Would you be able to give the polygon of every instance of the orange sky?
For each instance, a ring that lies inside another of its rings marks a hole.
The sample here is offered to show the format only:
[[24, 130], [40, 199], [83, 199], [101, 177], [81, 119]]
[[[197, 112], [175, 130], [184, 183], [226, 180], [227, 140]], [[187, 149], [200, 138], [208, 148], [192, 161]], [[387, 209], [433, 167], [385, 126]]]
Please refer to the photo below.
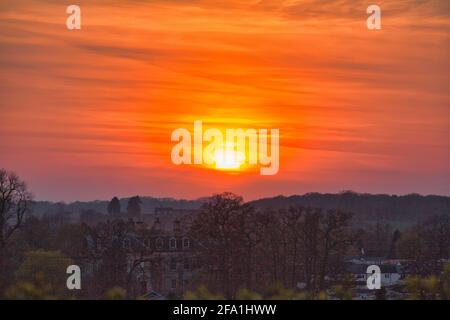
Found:
[[[350, 189], [362, 192], [403, 194], [413, 192], [450, 195], [450, 18], [450, 1], [375, 1], [382, 9], [382, 31], [369, 31], [366, 27], [366, 7], [374, 2], [346, 0], [258, 1], [231, 0], [79, 1], [82, 12], [82, 30], [70, 31], [65, 27], [67, 1], [1, 1], [0, 12], [0, 166], [15, 171], [28, 182], [37, 199], [66, 200], [108, 199], [114, 196], [146, 195], [193, 198], [223, 191], [232, 191], [249, 198], [314, 191], [333, 192]], [[254, 172], [231, 173], [198, 167], [173, 165], [170, 158], [172, 130], [182, 126], [191, 130], [194, 119], [221, 128], [280, 128], [280, 170], [276, 176], [262, 176]]]

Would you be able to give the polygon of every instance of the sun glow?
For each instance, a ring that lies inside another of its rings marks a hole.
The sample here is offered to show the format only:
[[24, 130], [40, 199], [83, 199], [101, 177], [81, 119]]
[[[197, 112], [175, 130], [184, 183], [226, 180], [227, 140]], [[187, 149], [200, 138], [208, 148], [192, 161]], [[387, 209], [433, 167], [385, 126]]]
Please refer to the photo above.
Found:
[[260, 165], [260, 175], [273, 175], [277, 173], [279, 168], [279, 129], [270, 129], [270, 143], [267, 138], [268, 134], [268, 129], [234, 129], [226, 128], [225, 139], [221, 130], [216, 128], [209, 128], [203, 132], [202, 121], [194, 121], [193, 139], [190, 131], [185, 128], [178, 128], [173, 131], [171, 135], [171, 141], [177, 141], [177, 144], [173, 146], [171, 153], [172, 162], [176, 165], [187, 164], [203, 165], [206, 168], [211, 168], [219, 170], [227, 170], [240, 171], [248, 169], [251, 166]]
[[245, 161], [245, 155], [241, 152], [233, 150], [216, 150], [213, 156], [213, 158], [215, 162], [215, 167], [216, 169], [225, 170], [239, 169], [241, 166]]

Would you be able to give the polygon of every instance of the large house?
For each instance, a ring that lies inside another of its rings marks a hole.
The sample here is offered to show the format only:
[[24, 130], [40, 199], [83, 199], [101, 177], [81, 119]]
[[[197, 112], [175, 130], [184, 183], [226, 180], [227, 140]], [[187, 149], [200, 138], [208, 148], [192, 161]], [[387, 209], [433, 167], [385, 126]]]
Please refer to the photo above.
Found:
[[[199, 261], [195, 251], [197, 244], [191, 237], [189, 231], [191, 219], [195, 212], [188, 210], [165, 208], [157, 208], [153, 214], [143, 215], [142, 221], [139, 221], [136, 234], [130, 235], [123, 241], [128, 253], [128, 270], [133, 269], [136, 294], [151, 298], [156, 293], [161, 296], [173, 295], [181, 296], [189, 289], [192, 280], [199, 267]], [[136, 250], [136, 243], [145, 250]]]
[[[85, 279], [95, 280], [101, 270], [105, 250], [113, 250], [124, 253], [126, 261], [126, 277], [124, 284], [133, 296], [139, 296], [150, 299], [161, 299], [168, 296], [182, 296], [190, 287], [192, 280], [200, 266], [196, 251], [197, 243], [190, 237], [189, 230], [195, 211], [167, 208], [158, 208], [151, 214], [144, 214], [135, 219], [125, 216], [110, 217], [105, 215], [95, 221], [83, 221], [89, 230], [84, 239], [87, 256], [76, 259], [84, 271]], [[123, 229], [119, 234], [110, 231], [118, 225]], [[105, 229], [111, 233], [105, 236]]]

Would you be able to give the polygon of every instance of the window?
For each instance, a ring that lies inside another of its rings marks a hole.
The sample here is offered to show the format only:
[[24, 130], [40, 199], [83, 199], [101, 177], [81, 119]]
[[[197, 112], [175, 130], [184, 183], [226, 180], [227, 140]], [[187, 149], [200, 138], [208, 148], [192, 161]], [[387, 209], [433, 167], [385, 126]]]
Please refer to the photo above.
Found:
[[176, 279], [172, 279], [171, 282], [171, 289], [176, 289], [177, 283]]
[[170, 269], [172, 270], [176, 270], [177, 266], [177, 262], [175, 258], [171, 258], [170, 263]]
[[189, 269], [190, 265], [189, 264], [189, 260], [185, 259], [184, 262], [183, 267], [184, 265], [184, 269]]
[[175, 238], [171, 238], [170, 241], [170, 249], [176, 249], [177, 245], [176, 240]]
[[157, 249], [161, 249], [163, 246], [163, 240], [159, 238], [157, 238], [156, 241], [156, 247]]
[[190, 246], [190, 240], [188, 238], [184, 238], [183, 241], [183, 248], [189, 248]]
[[179, 232], [181, 230], [180, 225], [180, 221], [176, 220], [175, 222], [174, 220], [174, 232]]
[[150, 247], [150, 240], [148, 239], [144, 239], [144, 246], [146, 247]]
[[130, 240], [128, 239], [124, 239], [123, 242], [123, 247], [126, 248], [130, 248]]

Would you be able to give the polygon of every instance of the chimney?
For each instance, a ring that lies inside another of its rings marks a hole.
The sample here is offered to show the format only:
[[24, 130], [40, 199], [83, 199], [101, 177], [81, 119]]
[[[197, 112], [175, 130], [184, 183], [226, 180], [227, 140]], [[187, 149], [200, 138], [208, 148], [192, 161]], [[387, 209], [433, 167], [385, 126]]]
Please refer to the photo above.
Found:
[[156, 217], [152, 228], [153, 230], [158, 232], [161, 231], [161, 225], [159, 217]]
[[180, 233], [181, 231], [181, 227], [180, 222], [179, 220], [175, 220], [174, 223], [173, 230], [175, 234]]

